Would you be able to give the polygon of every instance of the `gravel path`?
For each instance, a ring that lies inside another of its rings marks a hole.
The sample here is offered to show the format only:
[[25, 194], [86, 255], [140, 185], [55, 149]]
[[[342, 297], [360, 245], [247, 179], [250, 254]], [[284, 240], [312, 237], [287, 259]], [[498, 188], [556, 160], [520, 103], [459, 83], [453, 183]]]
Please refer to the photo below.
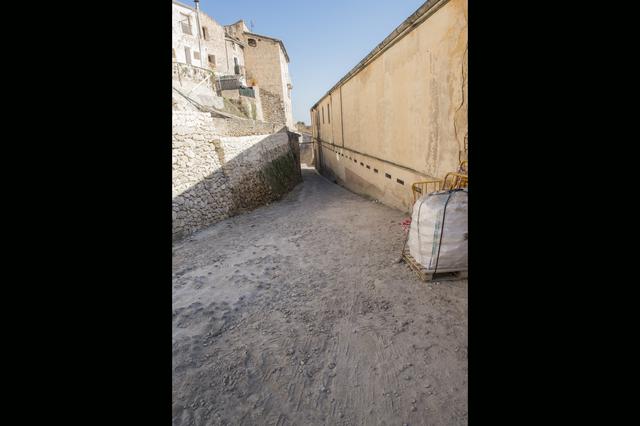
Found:
[[396, 264], [404, 240], [400, 223], [406, 216], [401, 212], [363, 198], [327, 181], [312, 169], [303, 169], [304, 182], [280, 201], [212, 226], [173, 246], [173, 425], [467, 425], [467, 280], [425, 284], [404, 264]]

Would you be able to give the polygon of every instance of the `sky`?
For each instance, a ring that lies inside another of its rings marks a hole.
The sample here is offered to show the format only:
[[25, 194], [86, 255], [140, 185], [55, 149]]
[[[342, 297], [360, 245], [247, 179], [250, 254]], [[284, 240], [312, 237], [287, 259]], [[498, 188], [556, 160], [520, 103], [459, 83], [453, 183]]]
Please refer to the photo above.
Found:
[[[223, 25], [229, 25], [243, 18], [248, 27], [253, 20], [253, 32], [282, 40], [289, 56], [289, 71], [293, 86], [292, 99], [294, 122], [303, 121], [310, 125], [309, 108], [316, 102], [379, 43], [423, 4], [426, 0], [321, 0], [317, 1], [299, 0], [200, 0], [200, 9]], [[180, 0], [184, 4], [195, 6], [192, 0]]]

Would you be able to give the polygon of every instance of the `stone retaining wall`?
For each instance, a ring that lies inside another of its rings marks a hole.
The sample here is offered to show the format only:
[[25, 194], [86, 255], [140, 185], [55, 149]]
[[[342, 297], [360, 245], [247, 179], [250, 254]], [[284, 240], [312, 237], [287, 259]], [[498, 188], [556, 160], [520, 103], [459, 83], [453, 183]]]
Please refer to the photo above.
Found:
[[284, 125], [280, 124], [270, 123], [254, 120], [246, 119], [230, 119], [213, 117], [212, 120], [218, 134], [228, 136], [243, 136], [257, 134], [263, 134], [274, 133], [283, 129]]
[[284, 129], [275, 133], [244, 136], [223, 136], [209, 114], [192, 111], [173, 111], [173, 239], [178, 239], [226, 218], [278, 199], [302, 180], [299, 162], [298, 138]]
[[287, 121], [284, 102], [280, 96], [261, 87], [260, 92], [261, 105], [263, 116], [265, 121], [274, 123], [278, 123], [282, 125], [286, 125]]

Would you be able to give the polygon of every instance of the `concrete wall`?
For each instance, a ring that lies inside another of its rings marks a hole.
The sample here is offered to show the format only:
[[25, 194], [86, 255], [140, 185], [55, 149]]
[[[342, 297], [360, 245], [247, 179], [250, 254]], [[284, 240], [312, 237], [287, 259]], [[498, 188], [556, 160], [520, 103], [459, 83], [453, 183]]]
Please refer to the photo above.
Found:
[[220, 130], [208, 114], [194, 111], [173, 111], [173, 175], [172, 180], [173, 202], [173, 238], [177, 239], [231, 216], [275, 200], [292, 189], [302, 179], [299, 164], [299, 149], [296, 137], [285, 131], [269, 134], [236, 137], [220, 135]]
[[467, 0], [430, 1], [433, 7], [425, 12], [426, 19], [394, 42], [388, 48], [323, 97], [311, 111], [314, 136], [322, 141], [317, 148], [322, 162], [321, 171], [354, 191], [369, 195], [393, 207], [408, 210], [412, 203], [411, 183], [431, 177], [443, 178], [446, 173], [456, 170], [461, 160], [466, 158], [467, 116]]

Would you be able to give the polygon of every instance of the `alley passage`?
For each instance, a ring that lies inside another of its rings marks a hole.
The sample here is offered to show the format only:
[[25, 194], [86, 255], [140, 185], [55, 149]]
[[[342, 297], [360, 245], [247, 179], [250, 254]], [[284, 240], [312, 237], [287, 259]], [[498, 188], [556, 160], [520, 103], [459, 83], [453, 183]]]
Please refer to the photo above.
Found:
[[313, 169], [303, 169], [304, 182], [280, 201], [212, 226], [173, 246], [173, 425], [467, 425], [467, 281], [445, 281], [434, 284], [422, 283], [405, 264], [396, 264], [404, 240], [400, 223], [407, 215], [352, 193], [318, 175]]

